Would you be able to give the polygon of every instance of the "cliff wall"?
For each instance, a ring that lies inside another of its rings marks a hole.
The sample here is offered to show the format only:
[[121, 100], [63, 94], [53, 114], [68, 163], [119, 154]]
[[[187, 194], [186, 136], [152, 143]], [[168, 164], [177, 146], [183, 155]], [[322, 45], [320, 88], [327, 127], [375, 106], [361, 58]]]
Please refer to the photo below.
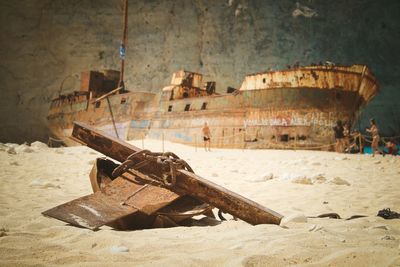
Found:
[[[142, 90], [157, 91], [170, 82], [171, 73], [181, 68], [203, 73], [217, 82], [217, 86], [221, 92], [228, 86], [239, 87], [246, 74], [273, 69], [280, 69], [298, 62], [303, 65], [327, 61], [341, 65], [366, 64], [372, 69], [381, 85], [381, 92], [363, 111], [361, 127], [366, 127], [368, 118], [375, 117], [384, 135], [400, 135], [400, 52], [400, 1], [394, 0], [377, 1], [373, 0], [330, 1], [320, 0], [231, 0], [227, 1], [203, 0], [130, 0], [127, 53], [126, 84], [130, 90]], [[0, 142], [19, 142], [37, 140], [47, 140], [46, 116], [50, 101], [58, 92], [66, 93], [78, 88], [80, 72], [85, 70], [119, 68], [119, 45], [122, 32], [122, 2], [118, 0], [28, 0], [14, 1], [0, 0], [0, 119], [1, 123]]]

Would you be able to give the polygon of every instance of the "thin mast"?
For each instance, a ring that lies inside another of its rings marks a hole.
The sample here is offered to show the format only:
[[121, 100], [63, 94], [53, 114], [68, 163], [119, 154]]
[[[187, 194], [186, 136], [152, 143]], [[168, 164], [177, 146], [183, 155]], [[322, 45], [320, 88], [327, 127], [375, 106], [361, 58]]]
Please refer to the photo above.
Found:
[[123, 87], [123, 89], [125, 89], [124, 82], [124, 72], [125, 54], [126, 50], [127, 32], [128, 12], [128, 0], [124, 0], [124, 6], [123, 31], [123, 36], [121, 42], [120, 52], [121, 62], [121, 67], [120, 74], [119, 87]]

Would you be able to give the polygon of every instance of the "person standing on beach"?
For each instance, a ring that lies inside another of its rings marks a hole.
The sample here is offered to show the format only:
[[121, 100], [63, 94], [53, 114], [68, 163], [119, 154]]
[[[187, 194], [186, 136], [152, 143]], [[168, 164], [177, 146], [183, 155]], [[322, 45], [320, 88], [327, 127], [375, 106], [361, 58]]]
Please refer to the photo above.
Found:
[[339, 153], [343, 152], [344, 138], [343, 132], [344, 130], [343, 125], [341, 120], [338, 120], [335, 127], [333, 127], [336, 142], [335, 147], [335, 151]]
[[202, 132], [203, 136], [204, 144], [205, 151], [207, 151], [207, 143], [208, 145], [208, 151], [212, 151], [210, 149], [210, 140], [211, 136], [209, 127], [207, 123], [208, 122], [205, 122], [203, 128], [202, 127]]
[[380, 138], [379, 131], [377, 127], [376, 123], [374, 119], [370, 119], [370, 123], [371, 127], [366, 129], [367, 132], [371, 133], [372, 137], [371, 150], [372, 148], [372, 155], [374, 158], [375, 152], [377, 152], [384, 155], [383, 151], [379, 148], [379, 144]]
[[343, 146], [342, 151], [347, 151], [349, 146], [350, 146], [350, 124], [349, 122], [345, 122], [343, 126]]

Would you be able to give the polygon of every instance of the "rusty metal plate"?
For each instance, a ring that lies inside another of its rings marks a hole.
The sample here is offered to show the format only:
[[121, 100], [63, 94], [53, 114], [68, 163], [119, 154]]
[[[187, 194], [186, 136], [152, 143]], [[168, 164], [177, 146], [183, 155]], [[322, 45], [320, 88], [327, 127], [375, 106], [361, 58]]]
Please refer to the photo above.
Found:
[[169, 204], [181, 196], [168, 189], [161, 187], [156, 183], [152, 184], [147, 180], [141, 179], [130, 173], [125, 173], [120, 177], [119, 177], [112, 182], [111, 186], [106, 187], [103, 191], [103, 193], [124, 204], [132, 207], [148, 215], [150, 215]]
[[181, 196], [164, 188], [144, 183], [143, 181], [137, 180], [135, 176], [130, 174], [124, 174], [124, 178], [119, 176], [101, 191], [79, 198], [43, 212], [44, 215], [58, 219], [74, 225], [94, 230], [101, 226], [112, 222], [128, 215], [141, 211], [149, 215], [155, 212], [161, 208], [169, 204]]
[[55, 218], [73, 225], [91, 229], [94, 230], [101, 226], [138, 211], [138, 210], [130, 206], [120, 204], [112, 198], [107, 196], [101, 192], [97, 192], [93, 194], [85, 196], [55, 207], [42, 213], [43, 215]]

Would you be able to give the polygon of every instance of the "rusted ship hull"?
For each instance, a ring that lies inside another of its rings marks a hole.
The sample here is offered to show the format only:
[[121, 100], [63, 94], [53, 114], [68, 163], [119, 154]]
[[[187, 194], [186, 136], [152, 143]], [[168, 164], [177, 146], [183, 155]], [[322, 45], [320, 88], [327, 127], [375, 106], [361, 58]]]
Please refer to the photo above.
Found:
[[215, 83], [209, 82], [202, 88], [202, 74], [183, 71], [175, 73], [169, 86], [165, 87], [160, 94], [134, 92], [114, 95], [107, 100], [102, 100], [99, 107], [93, 104], [89, 108], [76, 111], [72, 108], [68, 116], [60, 117], [60, 113], [53, 113], [53, 119], [49, 124], [57, 136], [68, 128], [60, 125], [71, 125], [73, 119], [86, 122], [121, 138], [130, 140], [144, 138], [163, 139], [191, 145], [202, 145], [203, 139], [201, 129], [206, 121], [211, 129], [211, 146], [229, 148], [277, 148], [281, 149], [296, 148], [318, 149], [329, 150], [333, 141], [332, 126], [339, 120], [353, 122], [357, 119], [359, 109], [373, 98], [378, 91], [378, 85], [374, 76], [366, 66], [356, 65], [348, 67], [320, 66], [306, 67], [282, 71], [265, 72], [246, 76], [240, 88], [225, 94], [215, 94]]
[[[80, 90], [68, 95], [60, 95], [52, 101], [47, 119], [51, 137], [63, 142], [66, 145], [76, 145], [77, 143], [69, 138], [71, 135], [74, 121], [80, 121], [92, 125], [110, 135], [126, 140], [130, 129], [132, 114], [138, 111], [142, 105], [142, 103], [146, 103], [150, 101], [154, 98], [154, 94], [149, 92], [128, 92], [110, 95], [100, 101], [96, 101], [101, 95], [117, 87], [119, 72], [115, 71], [105, 71], [104, 74], [99, 72], [90, 71], [88, 72], [83, 72], [81, 76], [81, 85]], [[112, 72], [111, 76], [108, 72]]]
[[369, 102], [378, 91], [378, 85], [373, 75], [366, 66], [356, 65], [349, 67], [315, 66], [277, 72], [267, 72], [247, 76], [240, 89], [231, 94], [190, 97], [179, 97], [175, 99], [177, 87], [164, 89], [160, 102], [160, 110], [151, 114], [147, 114], [145, 119], [138, 117], [132, 119], [131, 128], [128, 135], [130, 139], [138, 138], [137, 134], [147, 130], [147, 136], [151, 138], [170, 140], [176, 142], [193, 145], [202, 145], [203, 139], [201, 132], [204, 122], [207, 122], [211, 130], [211, 146], [215, 147], [238, 148], [302, 148], [330, 150], [334, 141], [332, 129], [337, 120], [355, 122], [360, 107]]

